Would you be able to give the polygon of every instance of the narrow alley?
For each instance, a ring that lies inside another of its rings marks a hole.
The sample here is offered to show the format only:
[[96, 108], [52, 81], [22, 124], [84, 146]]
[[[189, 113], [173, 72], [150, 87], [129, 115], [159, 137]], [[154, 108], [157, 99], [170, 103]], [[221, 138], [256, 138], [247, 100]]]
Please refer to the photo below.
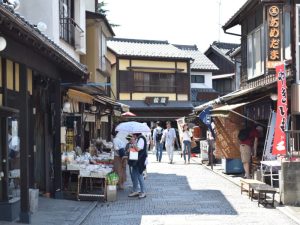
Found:
[[180, 155], [176, 155], [175, 164], [168, 164], [166, 155], [165, 154], [161, 163], [156, 163], [154, 155], [150, 155], [150, 163], [148, 166], [148, 175], [146, 179], [147, 191], [147, 196], [145, 199], [131, 198], [126, 197], [129, 193], [131, 184], [129, 176], [125, 191], [118, 191], [118, 201], [110, 203], [103, 203], [99, 202], [96, 208], [92, 211], [83, 224], [87, 225], [91, 224], [120, 225], [124, 224], [129, 225], [166, 225], [231, 224], [296, 224], [277, 209], [258, 207], [256, 200], [251, 202], [245, 194], [241, 195], [239, 187], [195, 162], [195, 158], [189, 165], [184, 165]]

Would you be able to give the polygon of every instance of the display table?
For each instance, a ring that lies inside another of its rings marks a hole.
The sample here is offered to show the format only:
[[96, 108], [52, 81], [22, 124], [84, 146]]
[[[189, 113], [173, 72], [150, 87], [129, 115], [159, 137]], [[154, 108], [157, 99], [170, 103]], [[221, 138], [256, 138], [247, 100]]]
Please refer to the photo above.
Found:
[[[272, 160], [274, 161], [261, 161], [261, 178], [264, 179], [264, 177], [270, 177], [271, 187], [273, 187], [273, 181], [279, 181], [279, 178], [274, 178], [274, 176], [279, 176], [278, 170], [280, 170], [281, 166], [281, 162], [276, 160]], [[276, 168], [277, 170], [278, 171], [274, 173], [274, 170], [272, 170]]]
[[[97, 198], [104, 198], [102, 199], [106, 200], [106, 178], [105, 176], [101, 176], [85, 175], [79, 175], [78, 178], [77, 198], [80, 202], [80, 197]], [[90, 182], [90, 193], [82, 193], [82, 185], [83, 179], [85, 179]], [[97, 192], [93, 192], [94, 185], [93, 181], [96, 180], [100, 181], [102, 191], [101, 193]]]

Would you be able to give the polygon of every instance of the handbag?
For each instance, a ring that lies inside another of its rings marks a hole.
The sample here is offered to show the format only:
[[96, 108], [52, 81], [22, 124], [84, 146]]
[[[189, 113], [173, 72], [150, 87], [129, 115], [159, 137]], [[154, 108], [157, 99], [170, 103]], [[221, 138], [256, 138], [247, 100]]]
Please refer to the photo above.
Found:
[[129, 151], [129, 159], [132, 160], [138, 160], [138, 151], [136, 149], [132, 148], [130, 148]]

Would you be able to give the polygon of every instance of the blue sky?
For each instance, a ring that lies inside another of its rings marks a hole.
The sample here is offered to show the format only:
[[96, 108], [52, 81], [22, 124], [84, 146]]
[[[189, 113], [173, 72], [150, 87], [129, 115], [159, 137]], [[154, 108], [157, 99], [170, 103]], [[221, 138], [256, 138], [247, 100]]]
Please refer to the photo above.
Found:
[[[239, 43], [239, 38], [231, 35], [224, 34], [222, 29], [220, 30], [220, 26], [224, 25], [247, 0], [169, 0], [107, 0], [106, 10], [109, 10], [107, 16], [110, 22], [122, 25], [113, 29], [117, 37], [142, 39], [161, 40], [167, 40], [171, 43], [178, 44], [182, 44], [197, 45], [200, 51], [204, 52], [213, 41], [221, 41], [226, 42]], [[239, 32], [239, 27], [232, 31]]]

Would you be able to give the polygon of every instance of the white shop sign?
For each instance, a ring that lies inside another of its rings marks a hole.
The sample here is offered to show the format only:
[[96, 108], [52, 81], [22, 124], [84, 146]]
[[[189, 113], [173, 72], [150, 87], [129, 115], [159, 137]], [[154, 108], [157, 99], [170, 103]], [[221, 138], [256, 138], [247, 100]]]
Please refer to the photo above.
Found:
[[95, 115], [94, 114], [84, 113], [83, 116], [83, 121], [86, 122], [95, 122], [96, 120]]

